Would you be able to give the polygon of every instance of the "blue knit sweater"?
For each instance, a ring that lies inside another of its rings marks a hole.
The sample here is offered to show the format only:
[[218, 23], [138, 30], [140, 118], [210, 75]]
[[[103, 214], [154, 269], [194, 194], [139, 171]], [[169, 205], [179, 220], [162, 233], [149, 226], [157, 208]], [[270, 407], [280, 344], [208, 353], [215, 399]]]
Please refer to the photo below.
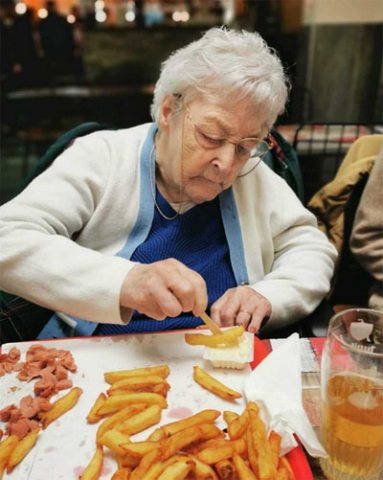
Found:
[[[220, 212], [218, 198], [211, 201], [196, 206], [172, 220], [167, 220], [161, 216], [156, 208], [150, 233], [146, 239], [133, 253], [131, 260], [147, 264], [169, 258], [175, 258], [201, 275], [207, 283], [209, 306], [213, 304], [227, 289], [236, 286], [234, 275], [230, 264], [229, 251]], [[162, 321], [152, 320], [138, 312], [134, 312], [131, 322], [125, 326], [109, 324], [100, 324], [95, 331], [95, 335], [103, 335], [138, 332], [143, 332], [196, 327], [202, 323], [201, 319], [187, 313], [175, 318], [167, 318]], [[162, 212], [169, 217], [174, 215], [175, 211], [157, 190], [156, 195], [156, 200]]]

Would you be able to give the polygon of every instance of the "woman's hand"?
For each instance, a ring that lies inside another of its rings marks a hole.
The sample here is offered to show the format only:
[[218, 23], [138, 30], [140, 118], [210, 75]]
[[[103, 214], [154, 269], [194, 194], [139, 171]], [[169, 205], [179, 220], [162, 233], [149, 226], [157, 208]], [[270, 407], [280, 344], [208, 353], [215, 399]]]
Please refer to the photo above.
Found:
[[271, 303], [263, 296], [248, 286], [239, 286], [228, 290], [213, 304], [210, 311], [212, 319], [217, 323], [222, 326], [242, 325], [251, 332], [255, 333], [258, 331], [263, 320], [268, 318], [271, 315], [272, 309]]
[[183, 312], [191, 312], [198, 317], [202, 312], [206, 310], [208, 301], [206, 283], [200, 275], [175, 259], [168, 259], [150, 264], [139, 264], [134, 267], [125, 278], [120, 295], [120, 306], [131, 308], [156, 320], [162, 320], [168, 317], [176, 317]]

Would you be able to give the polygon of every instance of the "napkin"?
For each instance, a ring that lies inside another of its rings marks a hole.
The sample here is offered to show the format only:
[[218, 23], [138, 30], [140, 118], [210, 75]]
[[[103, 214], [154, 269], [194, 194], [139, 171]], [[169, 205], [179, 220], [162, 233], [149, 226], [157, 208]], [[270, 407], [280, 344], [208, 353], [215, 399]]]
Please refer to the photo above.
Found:
[[302, 403], [301, 363], [300, 356], [300, 345], [298, 333], [294, 333], [267, 356], [251, 373], [246, 380], [244, 390], [247, 401], [255, 401], [260, 407], [260, 415], [270, 430], [274, 430], [282, 437], [281, 448], [281, 456], [295, 447], [297, 443], [293, 434], [296, 434], [310, 455], [314, 457], [323, 457], [328, 456], [320, 443], [310, 423]]

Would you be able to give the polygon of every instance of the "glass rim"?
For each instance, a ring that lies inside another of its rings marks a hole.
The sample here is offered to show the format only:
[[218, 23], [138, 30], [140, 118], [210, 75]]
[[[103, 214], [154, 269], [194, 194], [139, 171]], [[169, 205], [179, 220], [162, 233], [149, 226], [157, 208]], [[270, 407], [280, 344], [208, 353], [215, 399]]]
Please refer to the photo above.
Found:
[[[331, 336], [339, 342], [343, 346], [348, 350], [356, 353], [378, 358], [383, 358], [383, 350], [381, 353], [373, 352], [364, 349], [362, 345], [360, 347], [350, 344], [346, 342], [336, 333], [331, 329], [332, 325], [343, 315], [352, 312], [367, 312], [372, 314], [376, 314], [383, 317], [383, 312], [379, 310], [367, 308], [361, 308], [355, 307], [353, 308], [349, 308], [336, 313], [332, 316], [329, 322], [328, 331], [328, 338]], [[357, 340], [354, 341], [357, 342]]]

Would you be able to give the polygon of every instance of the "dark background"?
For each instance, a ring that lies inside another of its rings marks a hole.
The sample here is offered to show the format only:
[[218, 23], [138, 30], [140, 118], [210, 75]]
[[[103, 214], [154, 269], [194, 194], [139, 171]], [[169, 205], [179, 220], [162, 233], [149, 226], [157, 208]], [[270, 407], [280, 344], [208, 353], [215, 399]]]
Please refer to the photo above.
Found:
[[[85, 121], [97, 121], [119, 127], [126, 127], [151, 120], [149, 111], [154, 83], [158, 77], [161, 62], [174, 50], [197, 38], [210, 27], [222, 25], [227, 17], [222, 1], [188, 1], [182, 7], [191, 16], [188, 22], [174, 22], [172, 15], [178, 6], [177, 1], [161, 2], [163, 13], [162, 21], [152, 26], [146, 25], [139, 13], [145, 2], [135, 2], [136, 20], [129, 24], [107, 20], [103, 24], [94, 20], [95, 6], [92, 1], [90, 11], [72, 8], [74, 23], [68, 23], [68, 12], [57, 12], [64, 20], [51, 27], [49, 45], [43, 45], [42, 23], [36, 10], [20, 15], [14, 13], [15, 2], [1, 0], [1, 131], [0, 204], [16, 195], [28, 173], [48, 146], [63, 132]], [[355, 136], [379, 130], [382, 123], [382, 24], [377, 22], [351, 23], [307, 24], [303, 22], [305, 2], [298, 0], [238, 0], [232, 2], [234, 14], [230, 21], [230, 27], [258, 31], [278, 52], [291, 79], [292, 89], [286, 112], [278, 121], [285, 136], [292, 142], [300, 125], [307, 123], [363, 125], [364, 129], [356, 131]], [[318, 150], [313, 154], [305, 151], [297, 143], [308, 191], [307, 197], [335, 174], [339, 159], [345, 150], [344, 146], [332, 156]], [[73, 44], [61, 58], [49, 56], [59, 36], [65, 37], [66, 27], [70, 27]]]

